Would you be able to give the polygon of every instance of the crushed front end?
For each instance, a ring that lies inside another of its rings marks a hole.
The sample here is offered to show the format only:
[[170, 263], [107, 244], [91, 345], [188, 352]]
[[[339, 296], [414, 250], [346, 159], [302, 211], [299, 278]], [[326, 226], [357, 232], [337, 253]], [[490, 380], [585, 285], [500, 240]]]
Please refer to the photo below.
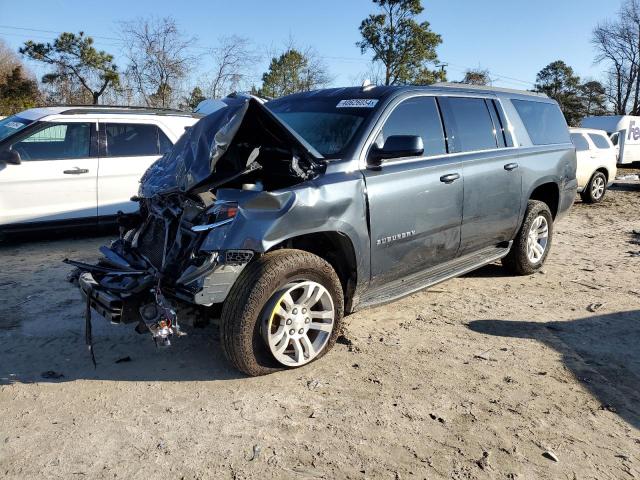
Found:
[[254, 252], [247, 250], [231, 250], [222, 252], [200, 249], [211, 230], [229, 224], [235, 213], [229, 203], [206, 205], [178, 195], [172, 195], [151, 201], [141, 198], [143, 218], [137, 226], [127, 231], [109, 247], [101, 247], [103, 257], [97, 266], [66, 260], [81, 271], [77, 281], [81, 290], [91, 308], [113, 323], [137, 323], [137, 332], [149, 331], [158, 345], [169, 345], [171, 337], [182, 333], [176, 312], [189, 305], [194, 315], [198, 314], [199, 307], [223, 302], [229, 290], [246, 264], [253, 258]]

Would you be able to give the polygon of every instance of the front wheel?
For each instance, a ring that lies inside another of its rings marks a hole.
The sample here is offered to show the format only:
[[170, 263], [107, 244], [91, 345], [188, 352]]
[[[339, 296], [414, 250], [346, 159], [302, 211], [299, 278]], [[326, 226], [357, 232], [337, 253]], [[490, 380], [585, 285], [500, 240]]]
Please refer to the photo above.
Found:
[[553, 218], [549, 208], [545, 202], [530, 200], [525, 215], [522, 225], [508, 255], [502, 259], [503, 266], [513, 273], [520, 275], [530, 275], [542, 267], [549, 252], [553, 235]]
[[606, 191], [607, 180], [603, 172], [596, 171], [585, 188], [581, 195], [583, 202], [592, 204], [595, 203], [600, 203], [604, 198]]
[[300, 250], [282, 249], [264, 255], [247, 266], [227, 297], [221, 313], [221, 337], [223, 350], [228, 360], [241, 371], [252, 376], [262, 375], [286, 368], [298, 367], [318, 359], [332, 348], [341, 330], [343, 311], [343, 293], [341, 284], [334, 269], [320, 257]]

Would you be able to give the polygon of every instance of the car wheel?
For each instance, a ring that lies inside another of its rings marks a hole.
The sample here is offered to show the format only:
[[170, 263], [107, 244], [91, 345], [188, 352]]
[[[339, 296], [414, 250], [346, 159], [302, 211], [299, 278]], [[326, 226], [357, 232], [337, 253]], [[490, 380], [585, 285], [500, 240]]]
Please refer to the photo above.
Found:
[[233, 286], [224, 304], [221, 315], [221, 338], [223, 350], [227, 358], [237, 369], [251, 376], [263, 375], [282, 369], [299, 367], [319, 359], [332, 348], [341, 330], [343, 313], [343, 292], [339, 278], [329, 263], [317, 256], [300, 250], [284, 249], [268, 253], [249, 264]]
[[510, 272], [520, 275], [529, 275], [541, 268], [545, 261], [550, 249], [553, 233], [553, 218], [549, 208], [546, 203], [530, 199], [521, 228], [507, 256], [502, 259], [503, 264]]
[[603, 172], [595, 172], [588, 184], [585, 188], [581, 195], [582, 200], [586, 203], [592, 204], [601, 202], [605, 195], [607, 182], [606, 177]]

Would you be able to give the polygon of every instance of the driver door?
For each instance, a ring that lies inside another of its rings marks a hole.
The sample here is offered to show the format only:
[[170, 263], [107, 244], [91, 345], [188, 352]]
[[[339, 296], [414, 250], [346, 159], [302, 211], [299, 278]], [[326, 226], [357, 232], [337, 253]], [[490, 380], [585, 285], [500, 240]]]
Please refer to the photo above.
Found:
[[97, 211], [97, 177], [98, 159], [93, 148], [97, 124], [93, 121], [66, 121], [62, 122], [44, 122], [36, 129], [22, 136], [8, 147], [21, 155], [21, 165], [10, 164], [0, 167], [0, 225], [48, 222], [53, 221], [87, 219], [96, 219]]
[[461, 233], [463, 195], [462, 165], [458, 159], [447, 155], [444, 132], [435, 97], [421, 96], [402, 101], [386, 119], [375, 143], [381, 147], [387, 137], [397, 135], [421, 136], [424, 146], [423, 155], [417, 157], [388, 159], [383, 162], [380, 168], [363, 170], [367, 189], [369, 209], [371, 238], [371, 286], [375, 287], [453, 259], [458, 255]]

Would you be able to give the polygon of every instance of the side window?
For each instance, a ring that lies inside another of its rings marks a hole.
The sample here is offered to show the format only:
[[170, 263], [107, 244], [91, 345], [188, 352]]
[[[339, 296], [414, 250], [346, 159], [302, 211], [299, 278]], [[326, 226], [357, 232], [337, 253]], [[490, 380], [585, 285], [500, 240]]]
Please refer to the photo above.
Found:
[[158, 155], [160, 151], [158, 133], [158, 129], [155, 125], [143, 124], [108, 123], [105, 125], [106, 141], [106, 154], [108, 157], [129, 156], [143, 156]]
[[91, 123], [57, 123], [46, 126], [11, 146], [12, 149], [20, 153], [22, 160], [27, 161], [86, 158], [90, 156]]
[[490, 109], [491, 111], [491, 105], [498, 116], [499, 123], [494, 122], [497, 128], [502, 131], [502, 136], [504, 137], [505, 143], [507, 147], [513, 147], [514, 145], [513, 137], [511, 132], [505, 115], [502, 106], [499, 102], [495, 100], [491, 100], [489, 103], [491, 104]]
[[520, 117], [534, 145], [543, 145], [567, 143], [570, 141], [567, 124], [561, 111], [557, 104], [525, 100], [518, 100], [514, 99], [512, 102]]
[[158, 132], [158, 137], [160, 153], [161, 154], [163, 155], [169, 151], [173, 148], [173, 144], [162, 130], [158, 128], [157, 130]]
[[597, 134], [589, 134], [589, 136], [595, 145], [597, 149], [609, 149], [611, 148], [609, 143], [605, 137], [601, 135]]
[[463, 152], [493, 149], [497, 148], [496, 131], [490, 112], [484, 99], [480, 98], [443, 97], [438, 100], [441, 102], [445, 126], [448, 136], [450, 152]]
[[620, 134], [616, 132], [611, 135], [610, 139], [613, 145], [616, 146], [618, 145], [619, 135]]
[[577, 151], [585, 151], [589, 150], [589, 144], [583, 135], [579, 133], [571, 133], [570, 135], [572, 143], [573, 143], [576, 148]]
[[444, 134], [437, 105], [434, 97], [424, 97], [412, 98], [404, 101], [395, 108], [384, 124], [381, 135], [376, 142], [378, 146], [382, 146], [386, 138], [395, 135], [416, 135], [422, 138], [424, 146], [424, 156], [430, 156], [446, 154], [446, 147]]

